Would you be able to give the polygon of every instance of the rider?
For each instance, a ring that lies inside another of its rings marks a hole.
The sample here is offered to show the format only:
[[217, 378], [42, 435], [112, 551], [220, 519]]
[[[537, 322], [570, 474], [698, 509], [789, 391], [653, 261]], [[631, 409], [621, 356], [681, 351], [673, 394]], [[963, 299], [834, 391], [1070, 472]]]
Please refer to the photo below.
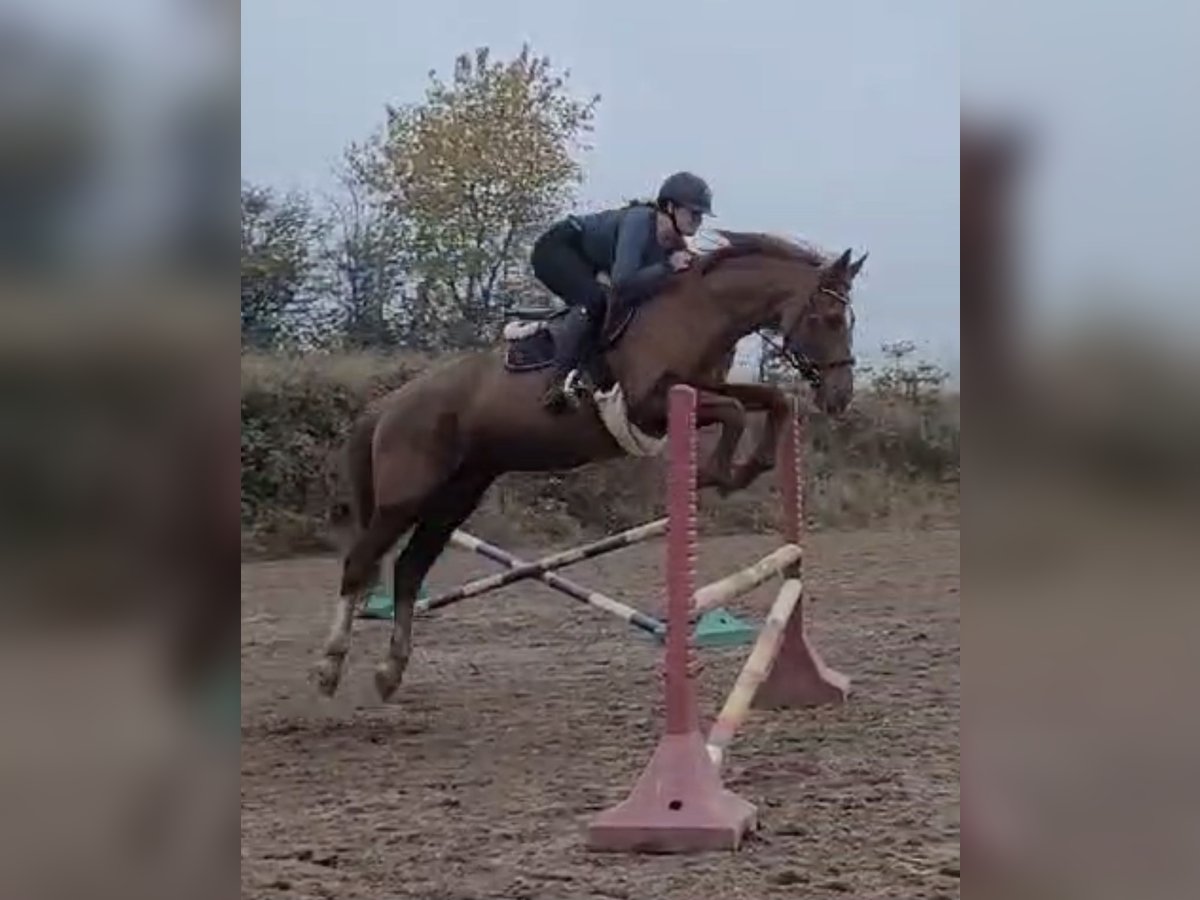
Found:
[[551, 227], [535, 243], [531, 256], [532, 271], [546, 287], [570, 306], [565, 325], [558, 336], [554, 376], [542, 402], [551, 411], [561, 411], [568, 403], [563, 381], [577, 364], [586, 339], [604, 320], [607, 298], [596, 274], [607, 272], [615, 301], [632, 304], [654, 292], [672, 272], [682, 271], [692, 263], [684, 238], [696, 234], [704, 215], [711, 214], [712, 193], [705, 180], [689, 172], [677, 172], [663, 182], [654, 203], [639, 203], [586, 215], [572, 215]]

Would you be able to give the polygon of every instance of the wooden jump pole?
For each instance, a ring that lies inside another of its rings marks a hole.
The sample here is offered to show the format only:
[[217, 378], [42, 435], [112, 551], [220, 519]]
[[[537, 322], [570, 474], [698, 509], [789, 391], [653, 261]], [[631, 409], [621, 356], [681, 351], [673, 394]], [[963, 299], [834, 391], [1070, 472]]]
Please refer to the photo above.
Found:
[[793, 568], [801, 560], [802, 552], [797, 544], [785, 544], [754, 564], [697, 590], [693, 598], [692, 615], [696, 616], [708, 609], [744, 595], [779, 573]]
[[710, 731], [707, 742], [707, 747], [711, 760], [719, 767], [723, 763], [725, 751], [749, 712], [758, 689], [768, 676], [781, 646], [787, 624], [800, 601], [802, 592], [801, 581], [789, 578], [784, 583], [768, 614], [762, 630]]
[[518, 558], [498, 547], [460, 530], [452, 538], [456, 544], [509, 566], [508, 571], [481, 578], [444, 592], [426, 601], [423, 608], [431, 610], [459, 602], [522, 580], [539, 578], [546, 573], [618, 550], [664, 534], [668, 528], [666, 517], [596, 541], [582, 546], [555, 553], [531, 562], [512, 562]]
[[[576, 600], [616, 616], [632, 626], [661, 639], [666, 631], [666, 625], [659, 620], [602, 593], [590, 590], [553, 572], [542, 572], [535, 576], [547, 585]], [[455, 531], [451, 538], [455, 545], [475, 552], [515, 569], [531, 564], [500, 548], [465, 532]]]

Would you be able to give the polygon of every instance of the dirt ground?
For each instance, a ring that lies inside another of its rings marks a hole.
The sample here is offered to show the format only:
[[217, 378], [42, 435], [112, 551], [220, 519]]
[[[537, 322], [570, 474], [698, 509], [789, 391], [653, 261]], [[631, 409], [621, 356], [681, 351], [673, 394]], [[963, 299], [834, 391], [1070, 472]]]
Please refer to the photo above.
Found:
[[[338, 570], [332, 558], [257, 564], [243, 567], [242, 893], [249, 898], [420, 898], [424, 900], [614, 900], [788, 897], [959, 898], [959, 533], [943, 531], [822, 533], [811, 536], [805, 568], [809, 630], [829, 663], [853, 678], [851, 701], [839, 709], [753, 713], [731, 747], [725, 771], [727, 785], [759, 808], [760, 829], [738, 852], [685, 857], [642, 857], [591, 853], [583, 845], [584, 828], [592, 815], [624, 798], [661, 735], [661, 653], [622, 623], [535, 584], [522, 584], [417, 619], [413, 662], [395, 700], [382, 706], [372, 692], [371, 669], [385, 649], [388, 622], [358, 622], [342, 688], [334, 700], [321, 700], [306, 678], [330, 621]], [[657, 610], [662, 584], [662, 543], [654, 543], [571, 568], [564, 574], [649, 610]], [[754, 536], [704, 541], [699, 561], [701, 582], [721, 576], [772, 549], [778, 539]], [[701, 700], [705, 717], [715, 714], [747, 651], [743, 649], [702, 650]], [[434, 589], [495, 570], [487, 561], [449, 550], [430, 578]], [[774, 597], [773, 582], [737, 603], [737, 611], [761, 615]]]

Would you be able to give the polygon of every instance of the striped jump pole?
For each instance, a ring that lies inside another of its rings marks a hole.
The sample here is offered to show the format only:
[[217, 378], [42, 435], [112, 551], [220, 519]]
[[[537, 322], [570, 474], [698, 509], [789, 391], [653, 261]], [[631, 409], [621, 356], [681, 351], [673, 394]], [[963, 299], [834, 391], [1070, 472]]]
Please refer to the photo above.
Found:
[[618, 550], [664, 534], [667, 529], [667, 518], [654, 521], [576, 548], [553, 554], [532, 562], [514, 562], [516, 557], [476, 537], [467, 535], [475, 544], [469, 547], [465, 538], [455, 540], [456, 545], [465, 547], [511, 567], [508, 571], [478, 579], [430, 598], [423, 605], [424, 609], [435, 609], [495, 590], [518, 581], [540, 577], [546, 573]]
[[[614, 615], [631, 625], [658, 638], [662, 637], [666, 630], [664, 623], [621, 602], [602, 593], [591, 591], [563, 577], [548, 571], [540, 571], [525, 577], [535, 577], [544, 583], [574, 599]], [[455, 545], [474, 552], [514, 569], [535, 565], [519, 558], [498, 547], [465, 532], [455, 531], [451, 539]], [[431, 599], [427, 607], [433, 607]]]
[[786, 544], [753, 565], [703, 587], [696, 591], [692, 604], [693, 617], [715, 606], [744, 595], [774, 576], [791, 569], [800, 561], [802, 554], [801, 548], [795, 544]]
[[768, 676], [782, 643], [786, 627], [801, 599], [802, 588], [799, 579], [787, 579], [768, 614], [758, 638], [710, 731], [707, 742], [707, 748], [711, 759], [717, 767], [723, 763], [725, 751], [748, 714], [758, 689]]

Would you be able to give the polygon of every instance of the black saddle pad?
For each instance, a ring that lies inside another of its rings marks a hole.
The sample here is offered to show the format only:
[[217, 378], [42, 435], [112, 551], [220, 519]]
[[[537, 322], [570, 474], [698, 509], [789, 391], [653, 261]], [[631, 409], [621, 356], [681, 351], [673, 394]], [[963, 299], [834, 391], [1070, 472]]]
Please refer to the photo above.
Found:
[[[505, 367], [509, 372], [528, 372], [547, 368], [553, 364], [556, 354], [555, 350], [557, 337], [562, 328], [567, 310], [563, 309], [534, 317], [516, 317], [511, 326], [522, 332], [519, 336], [506, 338]], [[603, 336], [584, 362], [586, 368], [601, 383], [610, 381], [610, 375], [605, 371], [596, 370], [599, 361], [591, 357], [600, 355], [615, 345], [627, 329], [637, 312], [637, 307], [623, 310], [615, 316], [609, 316], [605, 324]]]
[[505, 366], [509, 372], [527, 372], [546, 368], [553, 363], [555, 356], [555, 342], [550, 326], [544, 326], [530, 335], [506, 341]]
[[542, 312], [536, 316], [516, 314], [508, 328], [518, 329], [522, 334], [516, 337], [506, 337], [505, 367], [508, 371], [517, 372], [535, 371], [549, 367], [555, 359], [555, 337], [561, 330], [567, 309], [560, 309], [548, 313]]

